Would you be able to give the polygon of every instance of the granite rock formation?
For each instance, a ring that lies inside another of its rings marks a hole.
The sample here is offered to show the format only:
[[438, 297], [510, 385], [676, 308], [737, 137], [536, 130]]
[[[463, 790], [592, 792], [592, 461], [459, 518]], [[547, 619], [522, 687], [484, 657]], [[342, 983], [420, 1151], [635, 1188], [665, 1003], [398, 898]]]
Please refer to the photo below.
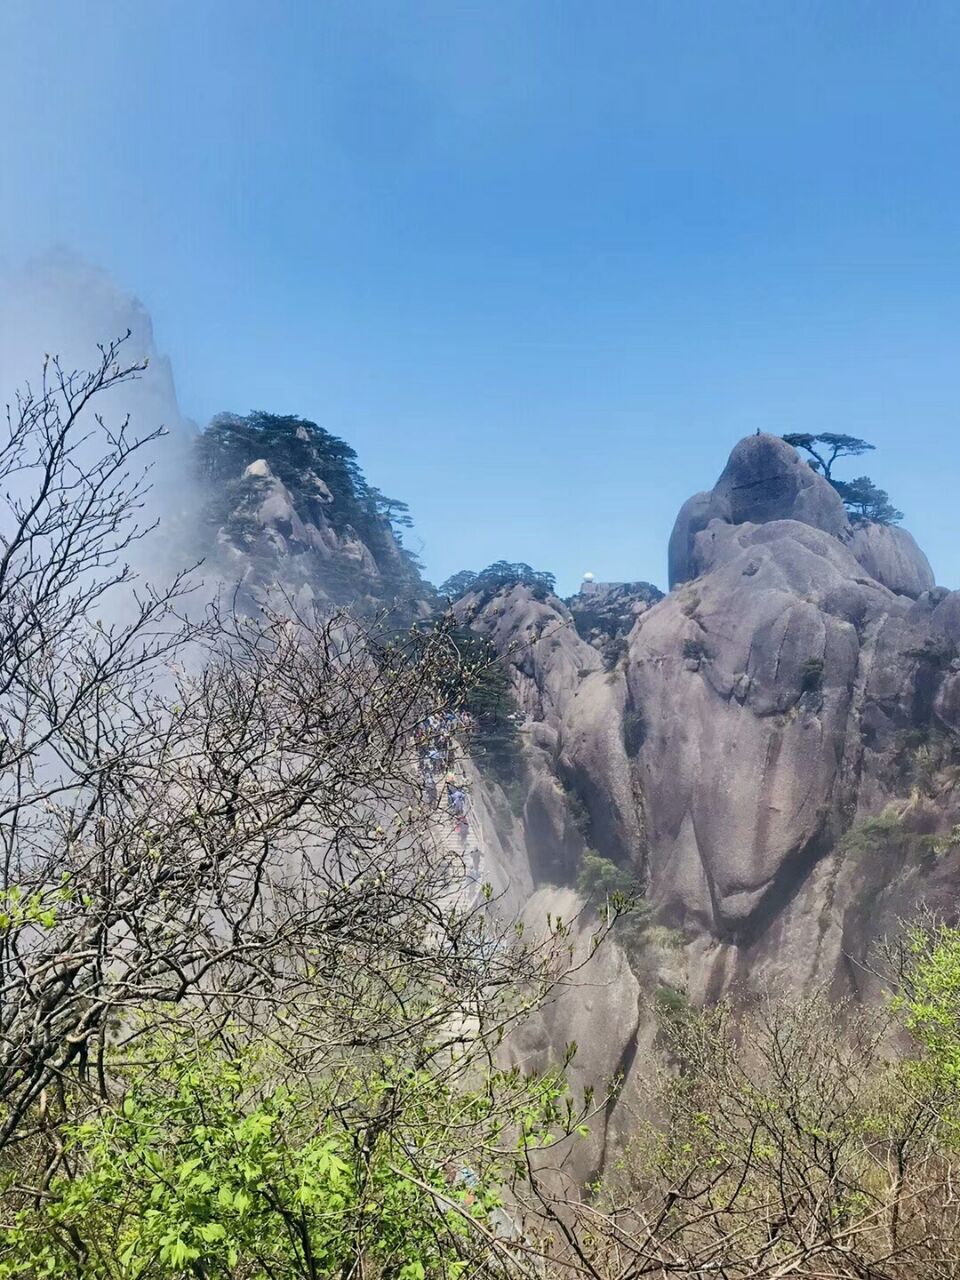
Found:
[[[652, 913], [648, 941], [597, 964], [590, 998], [564, 996], [540, 1031], [546, 1042], [590, 1044], [588, 1071], [620, 1072], [625, 1081], [593, 1156], [599, 1168], [608, 1142], [629, 1133], [656, 1050], [656, 993], [664, 987], [695, 1003], [777, 987], [797, 992], [825, 986], [839, 996], [875, 993], [868, 960], [877, 941], [924, 905], [955, 915], [960, 864], [960, 595], [936, 587], [928, 561], [906, 530], [849, 520], [834, 489], [780, 439], [760, 435], [738, 443], [714, 490], [693, 497], [681, 510], [670, 543], [672, 591], [662, 599], [631, 600], [629, 587], [569, 601], [537, 600], [521, 585], [457, 607], [503, 653], [525, 721], [526, 802], [511, 839], [525, 848], [535, 891], [525, 908], [529, 919], [562, 902], [568, 917], [585, 906], [573, 888], [588, 848], [637, 873]], [[598, 607], [622, 615], [615, 626], [597, 625]], [[614, 1021], [607, 1003], [623, 1005]]]

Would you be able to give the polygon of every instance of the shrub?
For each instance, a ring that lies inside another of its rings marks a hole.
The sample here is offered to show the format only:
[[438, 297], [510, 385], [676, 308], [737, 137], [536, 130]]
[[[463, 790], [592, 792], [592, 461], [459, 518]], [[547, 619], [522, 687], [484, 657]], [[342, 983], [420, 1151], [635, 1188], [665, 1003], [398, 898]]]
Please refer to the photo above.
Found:
[[592, 834], [592, 821], [589, 809], [583, 797], [572, 782], [561, 777], [560, 783], [565, 795], [568, 810], [576, 827], [585, 840], [590, 841]]
[[661, 983], [655, 992], [654, 1003], [657, 1015], [660, 1020], [669, 1024], [681, 1022], [691, 1014], [692, 1008], [685, 993], [665, 983]]
[[888, 810], [878, 815], [867, 819], [849, 829], [839, 841], [838, 850], [843, 855], [859, 856], [883, 852], [906, 834], [899, 818]]
[[812, 657], [805, 660], [801, 665], [800, 669], [802, 693], [813, 693], [821, 691], [823, 686], [824, 662], [821, 658]]
[[625, 868], [589, 849], [582, 860], [577, 886], [581, 895], [601, 912], [608, 913], [613, 920], [614, 934], [628, 955], [635, 954], [646, 939], [646, 935], [651, 923], [651, 910], [645, 899], [642, 881], [632, 869]]
[[625, 711], [623, 718], [623, 732], [624, 746], [628, 756], [636, 756], [645, 741], [647, 728], [643, 711], [639, 708], [630, 708]]

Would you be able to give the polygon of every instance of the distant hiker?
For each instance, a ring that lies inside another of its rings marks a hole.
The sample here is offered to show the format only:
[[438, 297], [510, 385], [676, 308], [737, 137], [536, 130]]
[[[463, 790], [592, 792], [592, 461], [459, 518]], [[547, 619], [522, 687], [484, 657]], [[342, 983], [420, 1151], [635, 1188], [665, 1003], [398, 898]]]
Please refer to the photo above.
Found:
[[482, 882], [481, 861], [481, 854], [479, 848], [474, 846], [469, 856], [471, 861], [465, 866], [464, 881], [465, 889], [472, 891], [478, 890]]

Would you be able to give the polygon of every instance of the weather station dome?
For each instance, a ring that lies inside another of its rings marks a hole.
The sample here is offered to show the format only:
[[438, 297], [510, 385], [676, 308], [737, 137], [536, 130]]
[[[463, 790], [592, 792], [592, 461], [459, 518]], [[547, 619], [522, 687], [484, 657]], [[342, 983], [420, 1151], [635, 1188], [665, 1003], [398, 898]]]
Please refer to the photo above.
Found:
[[583, 582], [594, 582], [594, 574], [590, 571], [588, 571], [583, 574]]

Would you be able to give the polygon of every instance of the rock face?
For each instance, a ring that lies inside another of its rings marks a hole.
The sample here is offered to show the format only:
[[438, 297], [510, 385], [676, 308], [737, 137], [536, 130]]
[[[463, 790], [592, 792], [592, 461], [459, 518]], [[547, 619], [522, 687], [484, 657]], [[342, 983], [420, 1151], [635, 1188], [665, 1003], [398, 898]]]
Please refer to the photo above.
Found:
[[399, 582], [406, 586], [408, 594], [423, 597], [426, 589], [403, 556], [385, 521], [378, 543], [378, 557], [351, 527], [336, 528], [323, 510], [332, 499], [321, 476], [310, 477], [311, 500], [305, 504], [274, 473], [268, 460], [262, 457], [247, 465], [240, 476], [242, 499], [229, 513], [229, 520], [215, 530], [217, 567], [226, 579], [263, 589], [280, 584], [301, 609], [323, 598], [336, 601], [367, 598], [389, 604]]
[[202, 481], [203, 497], [196, 522], [198, 548], [215, 574], [255, 595], [277, 588], [300, 609], [320, 601], [362, 608], [395, 608], [401, 625], [424, 609], [432, 591], [421, 579], [415, 559], [404, 549], [389, 513], [399, 506], [368, 485], [351, 447], [316, 424], [298, 417], [257, 412], [244, 417], [228, 413], [217, 415], [196, 441], [194, 465]]
[[634, 701], [645, 708], [649, 734], [638, 757], [649, 839], [650, 893], [673, 920], [690, 921], [720, 937], [751, 937], [770, 920], [842, 828], [863, 768], [862, 718], [897, 715], [892, 700], [902, 699], [914, 676], [913, 659], [902, 656], [922, 645], [923, 623], [910, 617], [911, 603], [866, 577], [849, 549], [833, 536], [795, 521], [781, 520], [766, 524], [712, 525], [698, 537], [697, 552], [704, 571], [653, 610], [633, 639], [627, 677]]
[[925, 556], [907, 530], [874, 522], [851, 521], [835, 488], [801, 459], [795, 449], [777, 436], [759, 434], [742, 440], [734, 449], [725, 468], [713, 490], [694, 495], [680, 510], [669, 543], [669, 579], [671, 588], [704, 573], [703, 544], [697, 540], [713, 521], [725, 524], [764, 524], [781, 520], [797, 521], [829, 534], [850, 546], [853, 555], [869, 576], [896, 593], [915, 598], [935, 585], [933, 572]]
[[761, 524], [784, 519], [792, 519], [840, 537], [848, 531], [849, 523], [842, 501], [833, 487], [803, 461], [794, 448], [778, 437], [764, 433], [741, 440], [734, 449], [713, 491], [712, 509], [716, 518], [725, 519], [734, 524], [753, 523]]
[[[960, 753], [960, 596], [935, 589], [929, 563], [905, 530], [849, 521], [837, 493], [782, 440], [761, 434], [738, 443], [715, 488], [685, 503], [670, 540], [674, 589], [665, 599], [631, 603], [614, 632], [621, 640], [611, 656], [608, 630], [583, 619], [591, 600], [533, 602], [523, 589], [505, 590], [472, 620], [507, 656], [525, 717], [529, 777], [526, 834], [535, 881], [572, 884], [585, 848], [636, 869], [660, 924], [681, 931], [690, 950], [689, 989], [714, 996], [792, 956], [795, 982], [850, 981], [844, 952], [866, 950], [884, 912], [866, 907], [867, 892], [906, 913], [928, 893], [942, 897], [952, 844], [933, 872], [922, 841], [950, 832], [960, 817]], [[901, 854], [878, 853], [869, 873], [849, 861], [850, 834], [885, 813]], [[612, 606], [607, 589], [600, 589], [597, 614]]]

